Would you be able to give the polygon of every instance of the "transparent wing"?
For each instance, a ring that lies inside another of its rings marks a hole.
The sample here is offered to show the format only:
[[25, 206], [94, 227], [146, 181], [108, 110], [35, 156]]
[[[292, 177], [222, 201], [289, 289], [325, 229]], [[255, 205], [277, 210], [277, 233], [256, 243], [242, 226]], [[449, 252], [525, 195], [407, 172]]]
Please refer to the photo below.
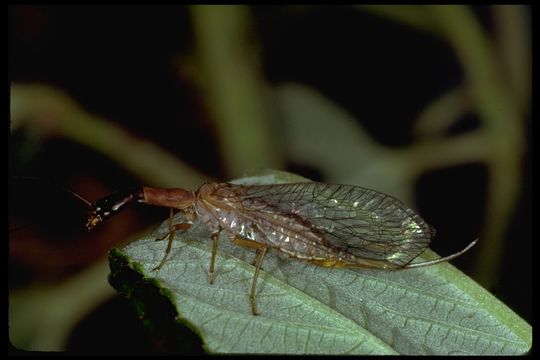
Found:
[[307, 182], [303, 183], [251, 186], [231, 185], [217, 190], [216, 194], [223, 192], [222, 196], [242, 204], [242, 211], [249, 211], [252, 217], [256, 217], [258, 213], [278, 213], [285, 216], [300, 218], [311, 227], [324, 235], [326, 241], [333, 247], [363, 258], [382, 260], [401, 266], [406, 265], [427, 248], [436, 231], [417, 214], [398, 200], [392, 197], [376, 191], [356, 186]]

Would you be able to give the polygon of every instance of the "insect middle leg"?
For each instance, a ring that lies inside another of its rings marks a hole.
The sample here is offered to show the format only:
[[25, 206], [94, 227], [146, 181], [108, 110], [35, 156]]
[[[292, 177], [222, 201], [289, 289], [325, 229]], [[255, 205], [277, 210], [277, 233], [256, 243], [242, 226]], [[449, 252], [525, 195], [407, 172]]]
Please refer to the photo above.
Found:
[[214, 269], [215, 259], [217, 251], [217, 245], [219, 237], [219, 230], [218, 232], [212, 233], [211, 237], [212, 241], [211, 264], [210, 262], [210, 272], [209, 281], [211, 285], [212, 283], [213, 285], [215, 276]]
[[253, 315], [258, 315], [256, 308], [256, 301], [255, 297], [257, 280], [259, 274], [263, 259], [266, 254], [269, 248], [265, 245], [252, 240], [247, 239], [237, 236], [235, 236], [233, 240], [234, 243], [239, 246], [249, 248], [256, 249], [256, 255], [253, 263], [256, 268], [254, 275], [251, 289], [249, 297], [250, 302]]
[[[193, 224], [189, 223], [173, 224], [173, 217], [174, 213], [173, 208], [170, 208], [169, 223], [168, 241], [167, 248], [165, 254], [160, 263], [157, 267], [153, 269], [154, 271], [158, 270], [162, 267], [166, 260], [169, 254], [172, 247], [172, 243], [174, 238], [174, 233], [178, 230], [185, 230], [189, 229]], [[155, 240], [163, 240], [167, 235], [160, 239]]]

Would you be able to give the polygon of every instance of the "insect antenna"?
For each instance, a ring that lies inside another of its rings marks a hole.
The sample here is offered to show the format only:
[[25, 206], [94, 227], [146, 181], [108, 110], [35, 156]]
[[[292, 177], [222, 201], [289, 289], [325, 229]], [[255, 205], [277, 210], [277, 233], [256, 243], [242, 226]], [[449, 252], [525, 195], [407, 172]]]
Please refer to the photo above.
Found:
[[56, 235], [65, 234], [72, 225], [73, 232], [76, 233], [75, 228], [80, 229], [84, 224], [87, 212], [91, 209], [92, 203], [72, 190], [52, 181], [25, 175], [10, 176], [9, 185], [9, 195], [10, 233], [17, 233], [27, 228], [33, 228], [41, 230], [47, 229], [53, 231]]
[[416, 268], [434, 265], [439, 263], [448, 261], [458, 257], [466, 252], [476, 244], [478, 240], [478, 238], [473, 241], [466, 247], [462, 250], [458, 252], [445, 257], [428, 261], [417, 263], [409, 264], [403, 267], [406, 268]]
[[92, 203], [87, 200], [83, 197], [75, 192], [67, 188], [63, 187], [61, 187], [65, 190], [70, 193], [83, 202], [90, 207], [92, 206]]
[[61, 189], [71, 194], [75, 197], [83, 202], [88, 206], [92, 206], [92, 203], [87, 200], [83, 197], [75, 192], [69, 189], [51, 181], [46, 180], [33, 177], [29, 176], [14, 176], [11, 178], [18, 180], [30, 180], [32, 181], [44, 183], [52, 187], [60, 188]]

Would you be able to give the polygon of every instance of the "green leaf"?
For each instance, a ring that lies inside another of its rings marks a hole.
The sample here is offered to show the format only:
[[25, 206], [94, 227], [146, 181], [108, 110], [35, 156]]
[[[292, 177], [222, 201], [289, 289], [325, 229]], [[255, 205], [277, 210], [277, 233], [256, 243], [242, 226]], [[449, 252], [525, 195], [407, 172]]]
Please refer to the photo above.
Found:
[[[135, 303], [139, 314], [149, 326], [160, 332], [175, 332], [179, 323], [185, 324], [199, 336], [207, 352], [224, 353], [354, 354], [523, 354], [531, 348], [531, 327], [502, 303], [450, 264], [446, 263], [429, 267], [392, 272], [373, 270], [327, 269], [284, 257], [276, 251], [270, 251], [265, 258], [257, 287], [258, 317], [251, 314], [248, 295], [254, 271], [252, 264], [254, 252], [233, 245], [225, 235], [220, 238], [216, 264], [216, 282], [210, 286], [208, 279], [211, 248], [209, 230], [201, 223], [185, 233], [176, 235], [169, 259], [159, 271], [153, 271], [163, 257], [167, 242], [154, 240], [168, 230], [166, 221], [155, 233], [134, 242], [121, 251], [114, 250], [110, 252], [111, 284]], [[290, 174], [273, 172], [236, 181], [246, 184], [299, 181], [306, 181]]]

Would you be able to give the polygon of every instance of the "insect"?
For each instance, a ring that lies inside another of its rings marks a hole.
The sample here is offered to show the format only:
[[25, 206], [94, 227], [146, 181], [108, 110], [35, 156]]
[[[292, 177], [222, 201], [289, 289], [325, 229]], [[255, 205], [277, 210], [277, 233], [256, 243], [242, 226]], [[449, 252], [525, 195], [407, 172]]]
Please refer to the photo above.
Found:
[[[165, 262], [170, 252], [175, 231], [188, 230], [198, 217], [211, 231], [212, 248], [209, 273], [210, 284], [214, 282], [214, 267], [219, 235], [223, 230], [236, 245], [255, 250], [254, 264], [255, 268], [249, 299], [253, 315], [258, 315], [255, 296], [258, 275], [264, 258], [269, 249], [275, 249], [295, 259], [330, 268], [369, 268], [394, 270], [429, 266], [453, 259], [469, 250], [478, 240], [473, 241], [464, 249], [454, 254], [434, 260], [417, 263], [410, 263], [427, 248], [436, 230], [425, 222], [419, 215], [395, 198], [376, 191], [356, 186], [328, 184], [315, 182], [270, 185], [237, 185], [229, 183], [206, 183], [195, 191], [180, 189], [165, 189], [146, 187], [115, 193], [99, 200], [92, 205], [86, 226], [88, 230], [123, 210], [128, 204], [143, 203], [170, 208], [168, 242], [164, 256], [155, 270], [159, 270]], [[173, 224], [174, 208], [185, 213], [186, 223]]]

